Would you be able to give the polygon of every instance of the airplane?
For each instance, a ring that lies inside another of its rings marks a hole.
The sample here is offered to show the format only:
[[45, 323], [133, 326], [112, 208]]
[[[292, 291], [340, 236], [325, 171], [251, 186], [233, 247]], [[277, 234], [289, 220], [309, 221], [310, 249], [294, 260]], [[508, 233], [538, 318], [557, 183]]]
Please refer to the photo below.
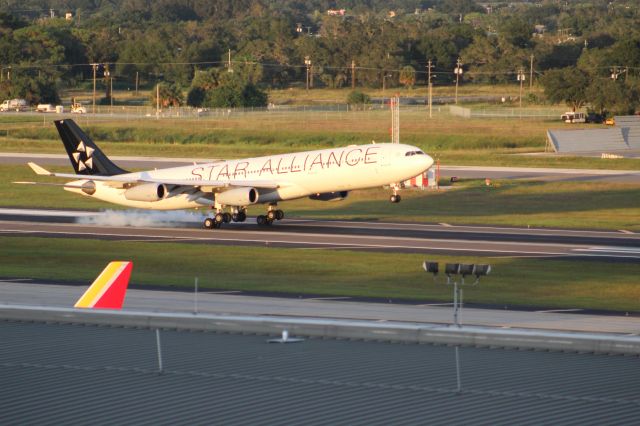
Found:
[[269, 225], [284, 218], [284, 212], [276, 207], [279, 202], [307, 197], [321, 201], [335, 201], [345, 199], [350, 191], [389, 185], [393, 192], [389, 199], [394, 204], [402, 200], [398, 192], [403, 187], [400, 183], [423, 173], [433, 165], [433, 159], [417, 147], [402, 144], [378, 143], [233, 160], [220, 160], [208, 163], [136, 172], [129, 172], [115, 165], [82, 130], [72, 119], [54, 121], [76, 174], [53, 173], [32, 162], [28, 163], [36, 174], [76, 180], [62, 184], [30, 182], [15, 182], [26, 184], [63, 186], [66, 191], [129, 207], [156, 210], [168, 210], [210, 207], [216, 214], [205, 219], [203, 224], [206, 229], [220, 228], [223, 223], [244, 222], [247, 218], [247, 206], [266, 203], [267, 213], [256, 217], [258, 225]]
[[125, 297], [133, 265], [131, 261], [111, 261], [74, 305], [75, 308], [99, 309], [121, 309], [124, 302]]

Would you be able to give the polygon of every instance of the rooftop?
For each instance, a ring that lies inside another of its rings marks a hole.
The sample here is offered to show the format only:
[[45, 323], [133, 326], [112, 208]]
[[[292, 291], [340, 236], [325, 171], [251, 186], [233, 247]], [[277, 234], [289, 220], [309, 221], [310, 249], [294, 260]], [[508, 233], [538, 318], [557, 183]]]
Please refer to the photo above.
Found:
[[634, 423], [640, 413], [640, 372], [638, 357], [538, 351], [527, 351], [466, 347], [460, 347], [461, 392], [457, 392], [455, 347], [445, 346], [323, 339], [310, 339], [294, 344], [268, 344], [267, 336], [167, 330], [160, 331], [163, 371], [160, 375], [154, 329], [1, 321], [0, 326], [0, 373], [4, 385], [0, 388], [1, 424], [174, 424], [178, 423], [201, 424], [532, 424], [556, 423], [571, 424]]

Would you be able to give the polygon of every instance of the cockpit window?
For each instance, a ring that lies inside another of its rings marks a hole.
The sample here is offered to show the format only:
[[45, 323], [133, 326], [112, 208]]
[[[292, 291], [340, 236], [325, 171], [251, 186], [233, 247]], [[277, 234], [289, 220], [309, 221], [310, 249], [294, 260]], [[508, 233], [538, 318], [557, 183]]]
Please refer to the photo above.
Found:
[[415, 151], [410, 151], [405, 153], [405, 156], [424, 155], [425, 155], [425, 153], [419, 150]]

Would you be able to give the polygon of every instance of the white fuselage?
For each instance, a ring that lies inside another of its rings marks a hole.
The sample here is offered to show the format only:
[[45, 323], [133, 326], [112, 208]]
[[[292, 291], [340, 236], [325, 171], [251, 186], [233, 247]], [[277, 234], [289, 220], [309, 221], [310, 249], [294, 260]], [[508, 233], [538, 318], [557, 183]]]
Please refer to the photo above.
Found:
[[[388, 144], [357, 145], [329, 149], [224, 161], [131, 173], [121, 176], [172, 180], [215, 181], [234, 181], [234, 185], [238, 187], [238, 182], [247, 181], [249, 186], [259, 187], [259, 181], [278, 183], [278, 189], [259, 189], [258, 203], [271, 203], [305, 197], [317, 194], [371, 188], [404, 181], [425, 172], [433, 163], [433, 159], [412, 145]], [[199, 190], [186, 191], [184, 187], [176, 187], [166, 198], [156, 201], [131, 201], [124, 197], [125, 188], [94, 180], [96, 190], [90, 195], [77, 188], [65, 188], [71, 191], [109, 202], [137, 208], [160, 210], [182, 209], [214, 205], [213, 196], [204, 186]], [[76, 182], [80, 183], [92, 180], [88, 177]], [[226, 188], [218, 188], [213, 192], [223, 192]]]

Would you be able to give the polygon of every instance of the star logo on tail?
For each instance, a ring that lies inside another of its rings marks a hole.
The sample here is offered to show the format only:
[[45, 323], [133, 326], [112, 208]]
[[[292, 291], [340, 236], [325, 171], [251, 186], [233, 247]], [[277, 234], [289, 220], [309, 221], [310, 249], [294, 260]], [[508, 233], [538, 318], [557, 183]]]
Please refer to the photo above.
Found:
[[91, 170], [93, 167], [93, 162], [92, 155], [95, 149], [85, 145], [83, 141], [80, 141], [75, 151], [72, 155], [74, 159], [77, 164], [78, 171]]

